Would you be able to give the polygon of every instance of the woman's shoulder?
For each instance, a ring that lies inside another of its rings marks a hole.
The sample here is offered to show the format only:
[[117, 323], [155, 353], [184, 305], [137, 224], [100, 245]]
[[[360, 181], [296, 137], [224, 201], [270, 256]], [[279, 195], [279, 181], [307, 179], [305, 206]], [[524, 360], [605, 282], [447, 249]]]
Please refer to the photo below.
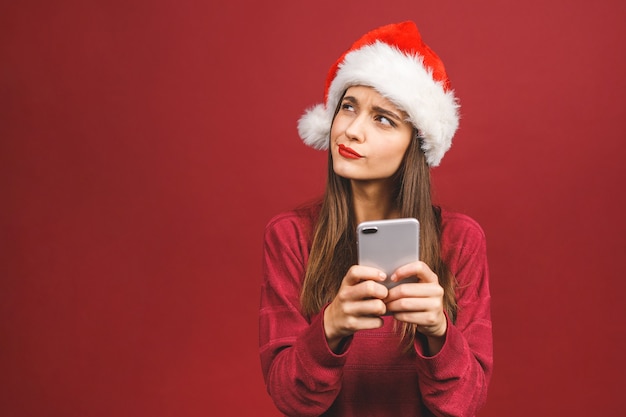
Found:
[[484, 245], [486, 240], [484, 231], [480, 224], [473, 218], [465, 214], [441, 208], [441, 233], [442, 243], [447, 246], [465, 246]]
[[266, 231], [272, 230], [284, 232], [288, 231], [297, 232], [303, 232], [308, 235], [314, 229], [321, 207], [321, 200], [316, 200], [304, 204], [293, 209], [276, 214], [269, 220], [266, 226]]

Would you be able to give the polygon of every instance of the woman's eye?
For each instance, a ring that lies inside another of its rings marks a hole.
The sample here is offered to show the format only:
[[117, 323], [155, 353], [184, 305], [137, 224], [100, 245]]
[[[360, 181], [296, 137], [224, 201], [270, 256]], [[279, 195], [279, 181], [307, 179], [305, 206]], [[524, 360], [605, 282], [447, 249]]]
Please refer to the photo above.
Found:
[[389, 126], [394, 127], [396, 126], [396, 124], [388, 118], [384, 116], [377, 116], [376, 119], [379, 123]]
[[354, 110], [354, 108], [352, 104], [346, 102], [341, 105], [341, 109], [343, 110], [352, 111]]

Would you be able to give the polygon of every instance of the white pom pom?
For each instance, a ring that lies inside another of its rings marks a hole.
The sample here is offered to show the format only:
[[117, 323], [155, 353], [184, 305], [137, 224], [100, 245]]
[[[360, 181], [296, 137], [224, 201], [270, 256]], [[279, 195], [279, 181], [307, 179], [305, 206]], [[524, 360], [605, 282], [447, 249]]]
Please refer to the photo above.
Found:
[[328, 145], [331, 125], [332, 123], [332, 114], [329, 114], [322, 104], [318, 104], [308, 109], [298, 121], [298, 132], [300, 137], [306, 145], [310, 146], [316, 149], [323, 150], [328, 149]]

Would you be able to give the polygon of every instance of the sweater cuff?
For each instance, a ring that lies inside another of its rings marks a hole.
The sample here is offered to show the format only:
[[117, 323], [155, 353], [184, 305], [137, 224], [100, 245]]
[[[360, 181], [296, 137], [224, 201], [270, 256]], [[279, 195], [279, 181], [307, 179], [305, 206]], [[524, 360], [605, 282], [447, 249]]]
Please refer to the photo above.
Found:
[[325, 369], [330, 372], [341, 372], [346, 361], [348, 352], [352, 337], [348, 338], [342, 348], [342, 353], [338, 354], [334, 353], [328, 345], [323, 324], [325, 307], [320, 312], [312, 317], [310, 326], [303, 332], [301, 337], [297, 340], [297, 355], [302, 364], [308, 369]]
[[457, 377], [459, 373], [459, 367], [466, 363], [465, 358], [469, 352], [469, 348], [461, 332], [450, 321], [446, 314], [447, 324], [447, 329], [443, 346], [439, 352], [433, 356], [425, 356], [424, 351], [424, 342], [416, 338], [414, 345], [417, 356], [417, 371], [422, 375], [430, 379], [437, 380], [443, 380]]

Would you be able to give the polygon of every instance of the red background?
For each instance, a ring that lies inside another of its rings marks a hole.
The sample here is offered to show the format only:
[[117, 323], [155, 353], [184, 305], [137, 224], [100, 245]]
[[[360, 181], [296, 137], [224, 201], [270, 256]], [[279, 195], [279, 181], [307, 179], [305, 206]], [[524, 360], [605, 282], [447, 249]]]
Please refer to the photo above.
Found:
[[622, 1], [425, 1], [267, 2], [23, 0], [0, 5], [0, 234], [0, 414], [8, 416], [206, 416], [277, 415], [263, 385], [257, 353], [257, 320], [263, 227], [272, 215], [318, 195], [324, 187], [325, 155], [301, 145], [294, 126], [305, 108], [321, 100], [324, 77], [333, 60], [359, 35], [376, 26], [409, 18], [416, 21], [429, 45], [443, 58], [462, 105], [462, 121], [454, 146], [434, 175], [437, 202], [475, 217], [487, 232], [492, 275], [495, 369], [488, 402], [480, 416], [616, 415], [624, 409], [623, 380], [626, 350], [623, 263], [626, 246], [624, 140], [626, 85], [626, 4]]

